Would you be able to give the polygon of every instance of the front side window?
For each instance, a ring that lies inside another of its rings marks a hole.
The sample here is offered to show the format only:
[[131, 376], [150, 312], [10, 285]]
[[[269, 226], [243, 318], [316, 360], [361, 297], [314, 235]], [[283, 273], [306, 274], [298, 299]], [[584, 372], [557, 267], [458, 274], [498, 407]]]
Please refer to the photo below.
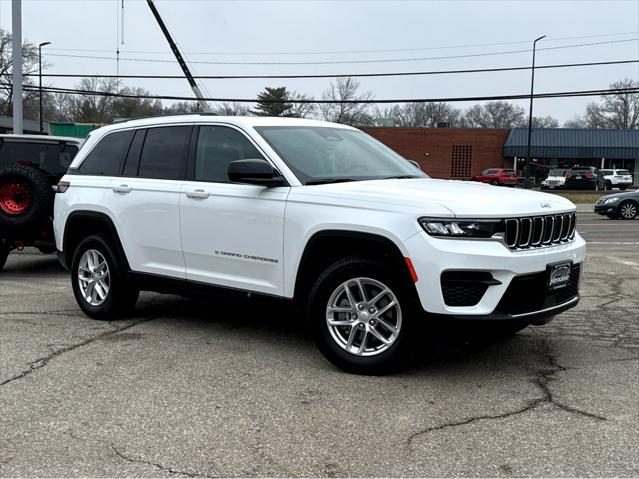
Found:
[[218, 182], [226, 183], [230, 182], [227, 172], [229, 163], [236, 160], [247, 159], [263, 159], [263, 156], [243, 134], [232, 128], [221, 126], [201, 126], [199, 130], [195, 164], [195, 180], [199, 181]]
[[185, 175], [189, 140], [193, 126], [174, 126], [168, 127], [148, 128], [140, 159], [138, 176], [144, 178], [178, 180], [183, 179]]
[[128, 148], [133, 133], [131, 130], [110, 133], [103, 137], [87, 156], [82, 163], [79, 168], [80, 173], [84, 175], [109, 176], [116, 176], [118, 172], [119, 166]]
[[66, 143], [62, 145], [55, 143], [16, 141], [4, 140], [0, 145], [0, 167], [3, 167], [19, 163], [34, 166], [51, 176], [62, 176], [67, 170], [73, 158], [78, 151], [78, 146]]
[[428, 176], [392, 150], [370, 136], [360, 131], [341, 128], [300, 126], [268, 126], [255, 128], [258, 132], [278, 154], [303, 184], [316, 184], [335, 181], [352, 181], [391, 178], [423, 178]]

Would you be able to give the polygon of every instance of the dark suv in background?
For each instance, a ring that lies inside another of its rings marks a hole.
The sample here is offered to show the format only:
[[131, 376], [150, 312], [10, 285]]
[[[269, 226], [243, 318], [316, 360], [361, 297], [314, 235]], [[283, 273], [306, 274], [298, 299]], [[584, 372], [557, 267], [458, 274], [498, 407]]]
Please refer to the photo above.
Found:
[[592, 190], [605, 190], [605, 181], [598, 168], [585, 166], [574, 166], [565, 173], [565, 189], [573, 189], [577, 190], [581, 189]]
[[4, 265], [8, 255], [12, 249], [21, 249], [26, 246], [34, 246], [44, 253], [51, 253], [55, 251], [52, 226], [54, 187], [65, 173], [82, 143], [81, 139], [32, 135], [0, 135], [0, 270]]

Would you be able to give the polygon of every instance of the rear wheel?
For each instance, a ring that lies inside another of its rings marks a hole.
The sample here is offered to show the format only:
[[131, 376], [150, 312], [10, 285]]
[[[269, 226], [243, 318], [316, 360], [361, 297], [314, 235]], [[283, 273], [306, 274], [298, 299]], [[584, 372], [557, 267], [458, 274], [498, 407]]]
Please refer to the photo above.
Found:
[[627, 186], [628, 185], [621, 185], [620, 184], [619, 189], [623, 191], [624, 190], [626, 190]]
[[498, 184], [497, 180], [491, 180], [490, 183], [491, 185], [495, 186], [499, 185]]
[[315, 342], [325, 357], [338, 367], [351, 373], [377, 375], [392, 372], [404, 365], [410, 351], [416, 319], [409, 291], [405, 284], [381, 264], [362, 257], [349, 257], [334, 263], [321, 275], [311, 290], [308, 311], [308, 315]]
[[621, 203], [618, 210], [619, 212], [619, 216], [623, 219], [627, 220], [631, 220], [637, 217], [638, 211], [638, 205], [633, 201], [628, 200]]
[[101, 235], [94, 235], [86, 238], [79, 245], [74, 254], [71, 271], [72, 286], [76, 301], [85, 314], [93, 319], [106, 320], [115, 318], [122, 315], [132, 309], [139, 297], [139, 290], [128, 282], [121, 260], [117, 255], [109, 240]]

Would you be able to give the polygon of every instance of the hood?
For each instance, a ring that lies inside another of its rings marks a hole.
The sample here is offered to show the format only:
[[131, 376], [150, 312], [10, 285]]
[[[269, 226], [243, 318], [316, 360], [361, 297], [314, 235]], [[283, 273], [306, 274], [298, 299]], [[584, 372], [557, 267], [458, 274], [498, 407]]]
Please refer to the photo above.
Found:
[[333, 197], [341, 203], [351, 200], [362, 200], [385, 204], [389, 206], [404, 205], [422, 210], [424, 215], [444, 209], [451, 211], [456, 217], [470, 217], [475, 218], [538, 215], [575, 210], [575, 205], [561, 196], [522, 189], [497, 186], [474, 182], [430, 179], [397, 179], [362, 181], [300, 187], [304, 190], [304, 195], [328, 197]]
[[608, 194], [604, 196], [603, 196], [596, 202], [598, 203], [604, 199], [605, 198], [613, 197], [626, 198], [626, 197], [635, 199], [639, 200], [639, 190], [634, 190], [636, 191], [630, 191], [614, 193]]

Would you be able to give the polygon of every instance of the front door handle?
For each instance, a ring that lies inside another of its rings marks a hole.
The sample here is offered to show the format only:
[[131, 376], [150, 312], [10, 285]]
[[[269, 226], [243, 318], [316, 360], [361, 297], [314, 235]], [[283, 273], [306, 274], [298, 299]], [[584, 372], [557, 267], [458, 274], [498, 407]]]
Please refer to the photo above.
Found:
[[132, 191], [132, 189], [129, 185], [123, 184], [120, 185], [112, 187], [112, 190], [117, 193], [128, 193]]
[[199, 199], [205, 199], [209, 197], [210, 193], [205, 191], [205, 190], [200, 189], [196, 189], [196, 190], [186, 192], [186, 196], [190, 198]]

